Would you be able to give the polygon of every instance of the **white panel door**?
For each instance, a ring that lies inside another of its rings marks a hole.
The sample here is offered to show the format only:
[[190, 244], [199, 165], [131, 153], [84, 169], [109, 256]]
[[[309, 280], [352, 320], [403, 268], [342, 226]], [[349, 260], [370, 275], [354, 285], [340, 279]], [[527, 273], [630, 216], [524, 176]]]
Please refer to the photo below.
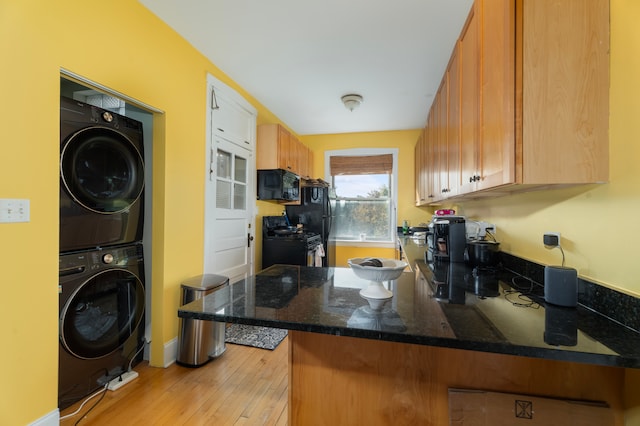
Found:
[[252, 272], [254, 255], [253, 244], [253, 210], [255, 195], [255, 160], [254, 156], [255, 138], [255, 111], [235, 92], [218, 82], [214, 82], [210, 89], [215, 91], [210, 100], [209, 129], [207, 160], [207, 181], [205, 187], [205, 228], [204, 251], [204, 273], [212, 273], [228, 276], [232, 283], [244, 278]]

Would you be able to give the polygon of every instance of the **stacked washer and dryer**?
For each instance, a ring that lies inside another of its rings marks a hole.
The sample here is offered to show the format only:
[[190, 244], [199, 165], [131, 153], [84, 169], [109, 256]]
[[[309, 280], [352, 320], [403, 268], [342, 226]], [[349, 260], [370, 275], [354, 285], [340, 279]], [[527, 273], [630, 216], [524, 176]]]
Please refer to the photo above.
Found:
[[63, 409], [90, 394], [141, 360], [144, 343], [145, 289], [142, 237], [144, 212], [144, 160], [142, 123], [111, 111], [61, 96], [60, 121], [60, 233], [59, 290], [59, 375], [58, 398], [59, 408]]

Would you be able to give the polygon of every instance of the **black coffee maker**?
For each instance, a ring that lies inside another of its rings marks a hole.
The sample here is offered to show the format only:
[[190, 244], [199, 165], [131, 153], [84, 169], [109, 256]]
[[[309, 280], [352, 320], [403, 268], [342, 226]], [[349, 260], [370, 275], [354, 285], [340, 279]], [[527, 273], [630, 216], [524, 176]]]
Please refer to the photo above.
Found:
[[465, 218], [461, 216], [441, 216], [433, 220], [433, 230], [432, 241], [429, 245], [429, 249], [433, 252], [434, 261], [465, 262], [466, 238]]

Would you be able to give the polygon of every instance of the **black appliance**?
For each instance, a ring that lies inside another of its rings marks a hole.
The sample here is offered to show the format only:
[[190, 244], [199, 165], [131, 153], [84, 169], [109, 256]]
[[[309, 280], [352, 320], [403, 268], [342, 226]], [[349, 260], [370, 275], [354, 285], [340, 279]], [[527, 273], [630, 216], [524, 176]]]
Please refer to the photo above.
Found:
[[60, 112], [60, 253], [136, 242], [142, 240], [144, 193], [143, 131], [141, 122], [101, 108], [61, 96]]
[[335, 266], [336, 257], [335, 248], [335, 244], [331, 239], [333, 215], [329, 195], [329, 187], [327, 183], [322, 181], [309, 181], [306, 186], [301, 187], [301, 205], [290, 205], [286, 206], [286, 212], [292, 224], [302, 224], [304, 229], [307, 231], [320, 234], [321, 240], [325, 253], [323, 260], [323, 267]]
[[441, 302], [447, 302], [451, 304], [465, 304], [468, 295], [473, 295], [479, 298], [487, 298], [499, 296], [499, 267], [473, 267], [467, 263], [455, 262], [450, 262], [438, 257], [434, 257], [431, 249], [425, 252], [425, 262], [431, 271], [429, 282], [434, 293], [434, 298]]
[[465, 262], [466, 240], [466, 235], [465, 218], [460, 216], [442, 216], [437, 218], [433, 222], [433, 233], [431, 238], [427, 237], [428, 249], [432, 251], [433, 257], [441, 261], [458, 262]]
[[289, 227], [286, 216], [263, 216], [262, 268], [264, 269], [275, 264], [297, 265], [304, 266], [315, 266], [316, 251], [321, 243], [321, 238], [320, 234], [303, 230], [298, 231], [295, 227]]
[[144, 340], [145, 285], [142, 243], [59, 255], [59, 370], [58, 403], [61, 410], [93, 392], [141, 360]]
[[300, 197], [300, 179], [296, 174], [282, 169], [270, 169], [266, 170], [257, 170], [257, 199], [263, 200], [299, 201]]

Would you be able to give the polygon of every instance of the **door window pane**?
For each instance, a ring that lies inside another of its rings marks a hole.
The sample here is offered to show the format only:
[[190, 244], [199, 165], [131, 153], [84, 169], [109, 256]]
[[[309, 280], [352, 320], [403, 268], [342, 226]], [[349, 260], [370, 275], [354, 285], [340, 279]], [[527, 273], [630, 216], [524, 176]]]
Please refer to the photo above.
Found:
[[235, 170], [234, 174], [236, 182], [247, 183], [247, 160], [244, 158], [236, 156], [235, 159]]
[[217, 168], [217, 178], [231, 179], [231, 154], [227, 152], [221, 150], [217, 150], [216, 158]]
[[216, 183], [216, 207], [218, 208], [231, 209], [231, 183], [227, 181], [218, 180]]
[[239, 210], [246, 210], [246, 185], [239, 183], [234, 183], [234, 209]]

